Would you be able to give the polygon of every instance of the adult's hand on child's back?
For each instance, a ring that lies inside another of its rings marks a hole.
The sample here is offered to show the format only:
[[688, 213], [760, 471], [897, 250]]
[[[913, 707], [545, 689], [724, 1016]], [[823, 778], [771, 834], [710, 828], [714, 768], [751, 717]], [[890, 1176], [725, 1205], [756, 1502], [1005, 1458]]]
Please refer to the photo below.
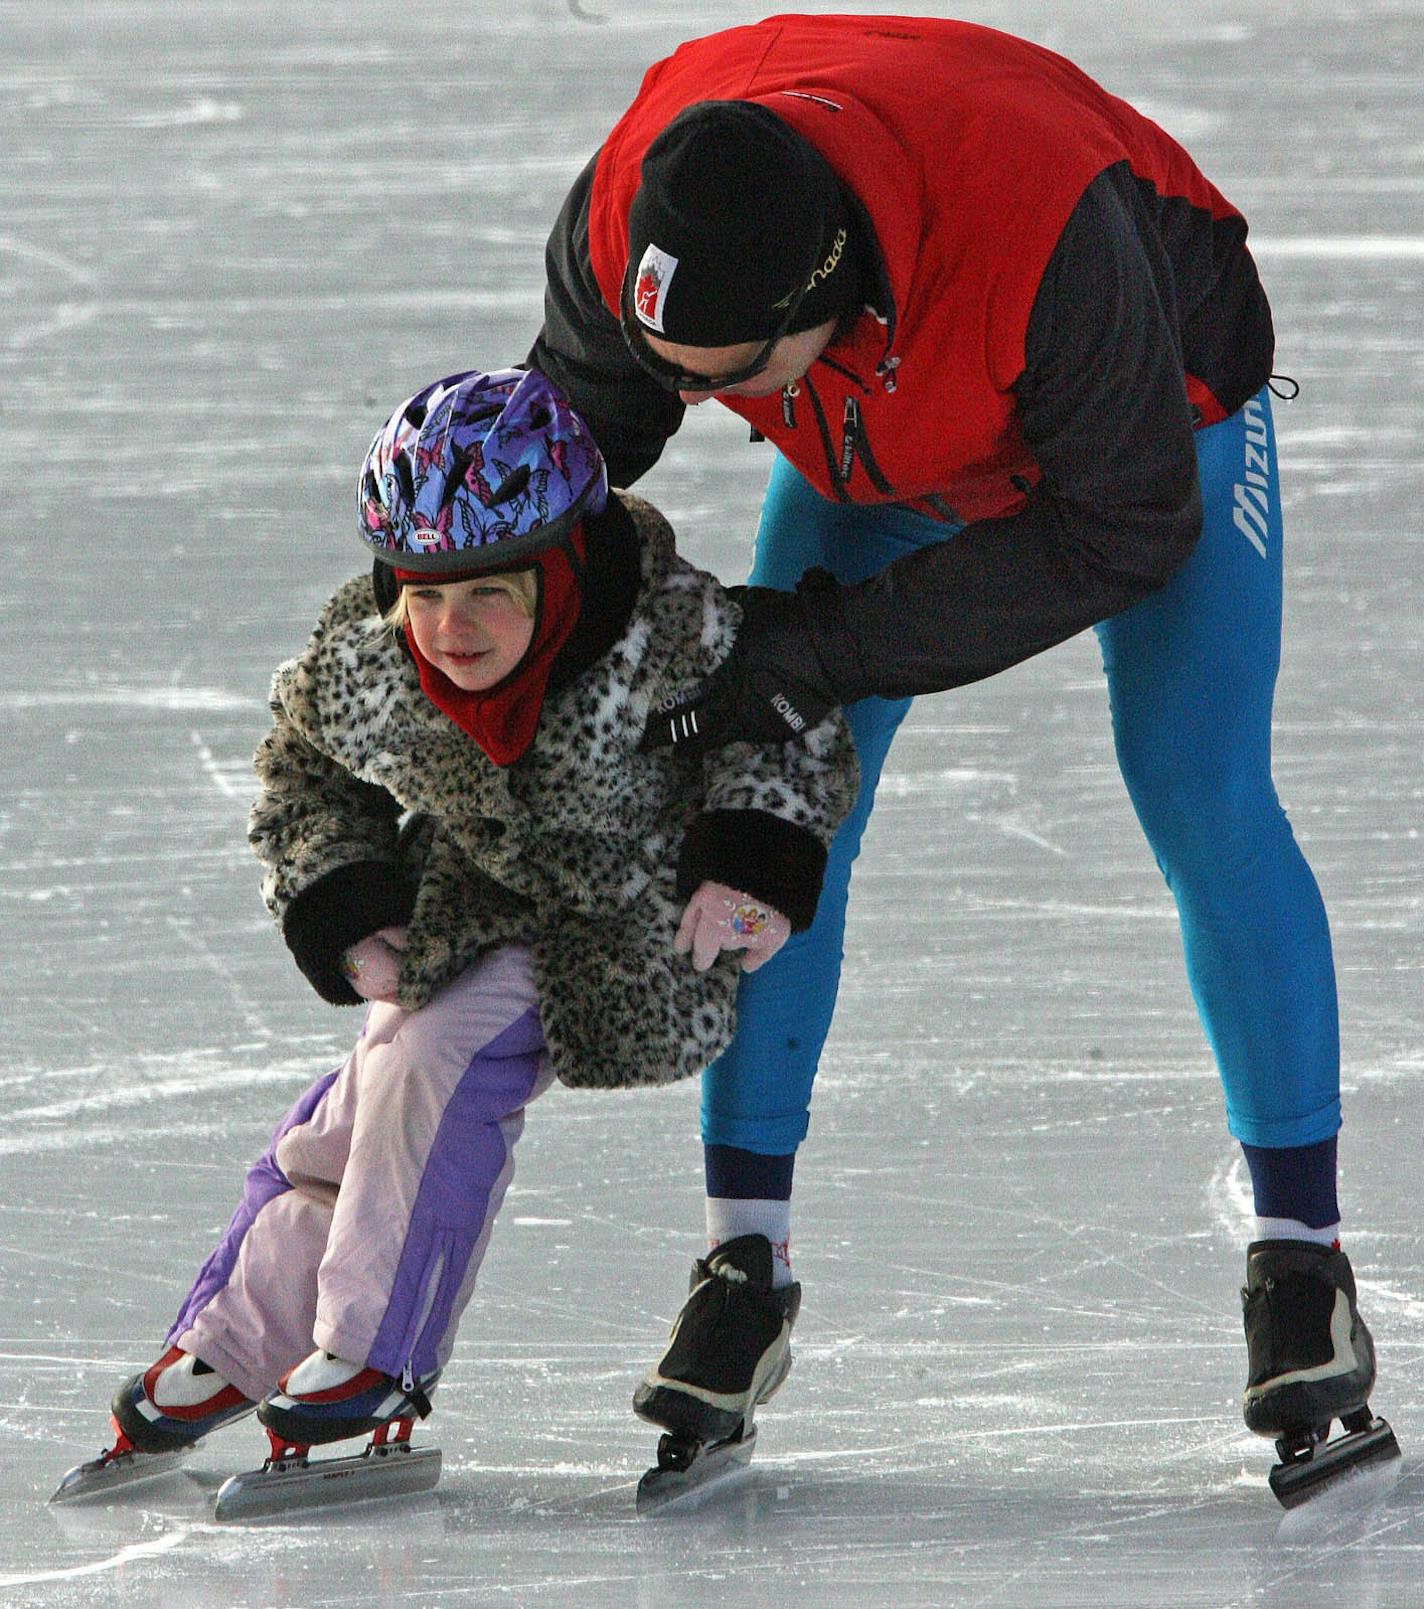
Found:
[[403, 955], [408, 939], [406, 927], [391, 926], [370, 935], [347, 948], [342, 959], [342, 970], [354, 990], [366, 1000], [395, 1004]]
[[722, 951], [743, 951], [742, 969], [748, 973], [757, 970], [782, 947], [790, 933], [790, 923], [784, 915], [748, 894], [710, 879], [699, 886], [687, 906], [674, 939], [673, 950], [681, 955], [691, 952], [694, 969], [705, 972]]

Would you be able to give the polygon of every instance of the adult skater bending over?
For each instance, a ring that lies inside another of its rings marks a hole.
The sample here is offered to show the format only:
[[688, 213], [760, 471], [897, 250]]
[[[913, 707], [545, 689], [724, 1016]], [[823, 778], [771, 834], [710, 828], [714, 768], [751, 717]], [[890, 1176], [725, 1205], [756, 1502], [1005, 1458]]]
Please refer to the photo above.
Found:
[[[650, 742], [688, 747], [792, 738], [845, 704], [863, 769], [861, 799], [835, 842], [816, 922], [741, 988], [736, 1039], [703, 1080], [709, 1238], [760, 1229], [777, 1249], [776, 1280], [786, 1282], [792, 1168], [837, 990], [847, 887], [884, 758], [910, 697], [987, 677], [1093, 626], [1102, 650], [1118, 757], [1133, 804], [1178, 905], [1188, 974], [1252, 1176], [1259, 1229], [1247, 1257], [1248, 1424], [1297, 1446], [1343, 1414], [1356, 1424], [1374, 1380], [1374, 1359], [1338, 1234], [1335, 1136], [1340, 1123], [1336, 993], [1326, 912], [1273, 789], [1269, 749], [1281, 616], [1281, 507], [1271, 413], [1272, 322], [1239, 214], [1165, 132], [1060, 57], [992, 29], [917, 17], [783, 16], [692, 41], [658, 64], [572, 189], [549, 241], [546, 318], [531, 359], [561, 382], [592, 427], [620, 485], [652, 465], [688, 406], [715, 397], [776, 449], [734, 651], [698, 696], [652, 725]], [[635, 1405], [660, 1422], [698, 1421], [710, 1377], [752, 1385], [779, 1339], [749, 1299], [740, 1338], [705, 1286], [689, 1299], [673, 1350], [651, 1373]]]
[[351, 1056], [298, 1099], [249, 1173], [242, 1201], [187, 1297], [157, 1359], [116, 1393], [117, 1456], [171, 1452], [254, 1408], [276, 1444], [303, 1446], [365, 1434], [427, 1413], [508, 1182], [525, 1107], [554, 1080], [597, 1088], [659, 1084], [699, 1072], [730, 1039], [737, 982], [813, 919], [830, 837], [855, 796], [854, 746], [838, 714], [795, 745], [747, 743], [705, 758], [637, 752], [650, 710], [695, 686], [727, 653], [740, 615], [720, 585], [679, 558], [667, 523], [644, 501], [610, 492], [592, 436], [539, 372], [459, 374], [423, 390], [398, 409], [374, 441], [360, 478], [359, 521], [375, 570], [336, 591], [303, 654], [279, 668], [271, 690], [275, 727], [255, 756], [261, 784], [249, 836], [265, 868], [264, 897], [301, 969], [326, 1001], [371, 1004]]

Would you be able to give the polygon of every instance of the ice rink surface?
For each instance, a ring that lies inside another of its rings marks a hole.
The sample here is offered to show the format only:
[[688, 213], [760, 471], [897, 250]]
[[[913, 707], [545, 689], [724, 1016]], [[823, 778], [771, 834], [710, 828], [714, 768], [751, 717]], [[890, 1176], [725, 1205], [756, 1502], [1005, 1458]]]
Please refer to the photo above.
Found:
[[[845, 987], [798, 1176], [797, 1269], [806, 1291], [791, 1382], [768, 1410], [750, 1478], [696, 1515], [639, 1523], [632, 1490], [655, 1442], [627, 1402], [678, 1304], [702, 1223], [694, 1087], [626, 1097], [556, 1091], [532, 1113], [516, 1179], [431, 1424], [447, 1465], [439, 1492], [402, 1508], [260, 1529], [211, 1526], [207, 1506], [222, 1475], [259, 1457], [250, 1424], [211, 1440], [192, 1467], [120, 1508], [58, 1512], [43, 1502], [64, 1469], [99, 1450], [112, 1387], [149, 1357], [279, 1112], [342, 1053], [358, 1022], [310, 995], [262, 912], [242, 827], [270, 669], [299, 645], [328, 589], [359, 565], [350, 520], [359, 456], [393, 403], [438, 373], [519, 359], [539, 320], [542, 240], [565, 189], [654, 60], [684, 37], [761, 14], [742, 0], [263, 3], [0, 2], [0, 425], [5, 563], [0, 572], [0, 1178], [0, 1602], [29, 1606], [835, 1606], [1405, 1606], [1424, 1602], [1424, 1074], [1420, 510], [1424, 503], [1424, 5], [1336, 0], [976, 2], [961, 11], [1060, 48], [1177, 133], [1249, 219], [1298, 401], [1277, 406], [1288, 510], [1286, 657], [1278, 695], [1277, 781], [1331, 908], [1341, 984], [1347, 1123], [1342, 1142], [1345, 1230], [1382, 1360], [1377, 1401], [1406, 1449], [1392, 1490], [1365, 1484], [1284, 1519], [1264, 1486], [1271, 1451], [1241, 1427], [1240, 1283], [1249, 1196], [1182, 974], [1173, 912], [1118, 782], [1091, 636], [973, 689], [920, 701], [895, 750], [855, 885]], [[644, 484], [700, 563], [739, 579], [769, 459], [731, 418], [703, 408]]]

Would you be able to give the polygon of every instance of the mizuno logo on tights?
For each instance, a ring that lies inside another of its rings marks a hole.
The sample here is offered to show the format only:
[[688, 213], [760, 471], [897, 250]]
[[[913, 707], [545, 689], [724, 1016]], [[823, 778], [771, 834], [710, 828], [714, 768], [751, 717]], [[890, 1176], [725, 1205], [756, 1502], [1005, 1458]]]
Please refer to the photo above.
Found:
[[1270, 463], [1267, 423], [1262, 403], [1254, 397], [1244, 405], [1245, 425], [1244, 480], [1234, 485], [1233, 523], [1263, 559], [1267, 556]]

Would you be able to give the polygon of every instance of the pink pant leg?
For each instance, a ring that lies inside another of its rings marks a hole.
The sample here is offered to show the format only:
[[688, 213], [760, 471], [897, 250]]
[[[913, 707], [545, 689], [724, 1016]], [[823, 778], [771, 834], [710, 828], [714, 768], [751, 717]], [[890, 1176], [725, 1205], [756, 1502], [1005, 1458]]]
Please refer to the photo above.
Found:
[[[509, 947], [485, 956], [417, 1013], [373, 1017], [366, 1050], [354, 1072], [355, 1108], [350, 1130], [350, 1154], [319, 1275], [315, 1337], [318, 1344], [350, 1362], [364, 1362], [389, 1374], [428, 1374], [445, 1363], [513, 1168], [513, 1146], [523, 1128], [523, 1110], [553, 1079], [537, 1021], [537, 998], [525, 950]], [[293, 1131], [278, 1149], [279, 1160], [295, 1174], [304, 1170], [305, 1131]]]
[[292, 1189], [272, 1199], [262, 1209], [245, 1236], [229, 1281], [172, 1342], [205, 1362], [254, 1401], [275, 1388], [278, 1378], [311, 1352], [316, 1303], [316, 1275], [331, 1220], [331, 1203]]

